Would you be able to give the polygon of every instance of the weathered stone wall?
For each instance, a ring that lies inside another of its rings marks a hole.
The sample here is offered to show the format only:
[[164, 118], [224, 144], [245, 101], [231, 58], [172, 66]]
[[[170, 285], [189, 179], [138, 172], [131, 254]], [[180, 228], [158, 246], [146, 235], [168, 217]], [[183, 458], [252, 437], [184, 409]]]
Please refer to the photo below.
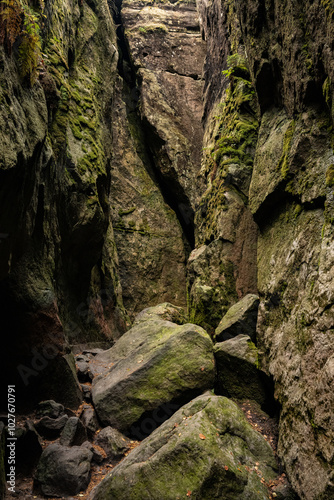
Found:
[[[206, 46], [200, 36], [195, 4], [162, 4], [153, 9], [144, 3], [124, 4], [121, 21], [118, 5], [104, 1], [86, 2], [51, 0], [39, 12], [41, 51], [37, 80], [32, 85], [20, 76], [16, 46], [10, 51], [6, 42], [1, 48], [1, 103], [0, 122], [2, 142], [0, 153], [0, 259], [1, 281], [0, 289], [4, 331], [9, 340], [8, 361], [19, 385], [25, 388], [16, 368], [20, 364], [25, 367], [29, 389], [38, 399], [53, 396], [48, 390], [54, 388], [54, 398], [63, 399], [65, 382], [54, 382], [57, 361], [63, 371], [63, 357], [69, 354], [69, 344], [116, 340], [131, 324], [123, 302], [131, 316], [145, 307], [165, 301], [186, 305], [186, 262], [193, 237], [193, 213], [196, 196], [196, 177], [200, 163], [202, 132], [202, 65]], [[34, 367], [36, 354], [40, 355], [48, 344], [54, 354]], [[78, 400], [77, 387], [70, 363], [66, 369], [75, 389], [71, 404]], [[115, 28], [118, 22], [124, 22], [126, 35]]]
[[[206, 61], [207, 119], [205, 139], [210, 137], [208, 154], [204, 159], [202, 170], [207, 180], [207, 194], [203, 198], [206, 211], [197, 217], [204, 223], [197, 225], [196, 241], [201, 244], [219, 236], [224, 241], [228, 226], [237, 231], [241, 226], [230, 207], [230, 185], [242, 192], [247, 212], [252, 214], [255, 222], [247, 222], [246, 227], [258, 226], [258, 238], [252, 250], [257, 257], [257, 284], [261, 299], [258, 327], [258, 345], [262, 353], [262, 365], [274, 378], [277, 397], [282, 406], [280, 422], [279, 453], [294, 487], [300, 496], [307, 499], [333, 497], [333, 288], [333, 181], [332, 110], [333, 50], [331, 38], [333, 7], [330, 1], [244, 1], [198, 2], [201, 23], [209, 48]], [[243, 136], [234, 132], [243, 128], [236, 122], [241, 118], [241, 122], [255, 125]], [[214, 111], [215, 102], [223, 102], [220, 128], [216, 124], [220, 114]], [[247, 158], [243, 153], [250, 154], [248, 176], [242, 164]], [[240, 245], [248, 245], [243, 233], [236, 238]], [[236, 284], [240, 267], [236, 264], [233, 271]], [[212, 70], [215, 60], [221, 61], [220, 70]], [[217, 304], [224, 308], [226, 300], [224, 296]], [[217, 209], [217, 200], [218, 193], [223, 201]], [[220, 179], [219, 188], [214, 189], [215, 179]], [[234, 301], [236, 296], [230, 294], [227, 300]], [[202, 280], [202, 285], [211, 286], [209, 281]], [[236, 92], [242, 88], [242, 99]], [[204, 274], [202, 266], [196, 275]]]
[[[0, 224], [2, 237], [0, 249], [2, 328], [10, 345], [6, 352], [5, 370], [12, 369], [8, 377], [31, 396], [26, 398], [17, 396], [20, 402], [53, 396], [73, 406], [80, 400], [70, 362], [67, 368], [68, 343], [117, 338], [126, 328], [126, 320], [117, 273], [117, 261], [109, 208], [110, 184], [111, 132], [109, 112], [112, 102], [118, 56], [114, 26], [107, 3], [103, 1], [90, 5], [69, 0], [46, 2], [44, 23], [41, 33], [43, 58], [38, 66], [39, 77], [32, 87], [20, 78], [15, 52], [9, 56], [1, 46], [1, 147], [0, 172], [1, 179]], [[20, 364], [26, 368], [26, 388], [16, 369]]]
[[124, 1], [121, 8], [121, 20], [124, 31], [120, 31], [123, 55], [121, 70], [123, 93], [113, 110], [113, 123], [115, 156], [112, 163], [113, 220], [120, 265], [120, 272], [124, 302], [130, 312], [138, 312], [145, 306], [167, 301], [182, 305], [186, 305], [186, 260], [194, 239], [193, 228], [194, 208], [198, 194], [197, 175], [199, 171], [202, 141], [202, 69], [205, 53], [205, 44], [200, 35], [195, 2], [162, 2]]

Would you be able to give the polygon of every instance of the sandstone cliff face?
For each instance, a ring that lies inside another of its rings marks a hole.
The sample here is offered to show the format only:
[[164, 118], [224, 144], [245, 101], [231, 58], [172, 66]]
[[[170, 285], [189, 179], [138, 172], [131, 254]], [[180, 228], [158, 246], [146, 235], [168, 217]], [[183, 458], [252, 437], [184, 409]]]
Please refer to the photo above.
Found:
[[[100, 340], [118, 337], [125, 329], [126, 314], [123, 307], [117, 272], [117, 262], [109, 209], [110, 180], [111, 134], [108, 111], [111, 105], [118, 56], [115, 31], [107, 3], [103, 1], [91, 6], [85, 3], [69, 2], [49, 1], [45, 9], [45, 21], [41, 32], [43, 37], [42, 60], [39, 65], [39, 79], [32, 87], [19, 76], [14, 52], [10, 57], [1, 46], [2, 71], [1, 76], [1, 219], [0, 225], [3, 236], [1, 247], [1, 301], [4, 319], [3, 325], [11, 345], [7, 358], [15, 369], [20, 363], [29, 370], [28, 385], [32, 392], [42, 390], [46, 373], [56, 369], [57, 359], [62, 366], [62, 355], [67, 352], [67, 343], [91, 339]], [[36, 367], [32, 366], [36, 352], [43, 358], [42, 351], [47, 344], [54, 352]], [[61, 388], [60, 397], [66, 397], [65, 392]], [[105, 71], [106, 64], [111, 68], [110, 72]], [[99, 39], [106, 39], [106, 43], [100, 44]], [[23, 385], [19, 377], [17, 385]]]
[[9, 383], [17, 383], [19, 402], [24, 389], [30, 404], [49, 397], [76, 408], [81, 399], [69, 345], [94, 341], [113, 342], [130, 326], [130, 318], [145, 307], [166, 301], [189, 306], [189, 319], [212, 332], [230, 306], [249, 293], [259, 293], [261, 299], [257, 338], [262, 369], [273, 377], [276, 396], [281, 405], [279, 453], [294, 488], [304, 500], [333, 498], [334, 484], [333, 385], [334, 381], [333, 340], [334, 269], [333, 238], [334, 203], [333, 106], [334, 59], [332, 37], [334, 8], [330, 0], [225, 0], [197, 0], [197, 13], [194, 1], [124, 1], [122, 5], [102, 0], [51, 0], [46, 2], [41, 26], [42, 56], [34, 86], [19, 76], [17, 47], [0, 46], [0, 131], [0, 297], [3, 330], [10, 343], [3, 369], [11, 370]]
[[[186, 262], [193, 240], [193, 214], [196, 197], [196, 176], [199, 169], [202, 137], [202, 66], [206, 46], [200, 35], [195, 4], [159, 4], [152, 10], [147, 3], [124, 4], [121, 20], [118, 6], [103, 1], [83, 2], [54, 0], [37, 12], [42, 45], [37, 80], [33, 85], [19, 75], [19, 54], [14, 46], [12, 52], [7, 42], [1, 48], [2, 67], [1, 80], [1, 199], [0, 232], [1, 301], [4, 314], [4, 326], [10, 339], [9, 362], [17, 376], [17, 367], [21, 366], [30, 390], [39, 399], [53, 396], [46, 393], [50, 374], [62, 367], [70, 344], [116, 340], [130, 326], [129, 315], [165, 300], [186, 305]], [[74, 392], [70, 399], [73, 406], [80, 399], [70, 359], [65, 368]], [[118, 21], [125, 25], [125, 30], [115, 32]], [[186, 50], [180, 51], [182, 38], [186, 39]], [[22, 377], [18, 376], [18, 386], [25, 387]], [[51, 351], [50, 357], [44, 355], [45, 345]], [[62, 390], [53, 397], [64, 397]]]
[[114, 145], [115, 154], [112, 162], [111, 185], [113, 212], [113, 222], [120, 265], [120, 278], [122, 283], [124, 303], [130, 312], [139, 312], [144, 306], [156, 304], [164, 300], [186, 305], [185, 269], [189, 246], [193, 244], [193, 214], [196, 198], [196, 175], [199, 169], [202, 138], [202, 86], [201, 74], [205, 51], [205, 44], [200, 36], [195, 4], [182, 2], [177, 5], [167, 2], [130, 2], [122, 2], [120, 18], [124, 31], [120, 30], [119, 35], [123, 54], [120, 69], [123, 79], [120, 83], [119, 96], [114, 104], [112, 114]]
[[[204, 223], [197, 225], [196, 239], [198, 246], [218, 237], [226, 247], [226, 239], [248, 248], [246, 253], [257, 257], [257, 285], [261, 300], [258, 328], [258, 344], [262, 352], [262, 365], [274, 378], [277, 397], [281, 404], [279, 453], [295, 488], [302, 498], [331, 498], [333, 494], [333, 296], [332, 216], [333, 196], [332, 103], [333, 55], [331, 37], [333, 11], [331, 2], [273, 2], [244, 0], [240, 2], [198, 2], [201, 24], [209, 48], [206, 60], [206, 127], [205, 138], [209, 154], [204, 160], [202, 170], [208, 186], [195, 217]], [[238, 293], [244, 295], [245, 280], [240, 281], [240, 262], [234, 263], [235, 252], [224, 256], [234, 264], [232, 277], [235, 281]], [[253, 227], [251, 239], [243, 231], [233, 240], [233, 231], [227, 236], [229, 226], [236, 233], [242, 226], [240, 212], [248, 214], [247, 230]], [[254, 283], [255, 262], [245, 258], [246, 284]], [[202, 288], [213, 286], [210, 278], [201, 265], [194, 282], [200, 279]], [[231, 208], [231, 197], [241, 197], [244, 206], [237, 216]], [[221, 297], [216, 307], [225, 307], [226, 297]], [[194, 298], [193, 306], [200, 308], [202, 299]], [[223, 201], [219, 204], [211, 202], [219, 197]], [[220, 69], [214, 68], [215, 61], [220, 61]], [[194, 254], [204, 255], [200, 247]], [[212, 261], [207, 266], [213, 274]], [[236, 300], [230, 293], [226, 300]], [[191, 295], [197, 293], [192, 284]], [[218, 260], [214, 265], [219, 273]]]

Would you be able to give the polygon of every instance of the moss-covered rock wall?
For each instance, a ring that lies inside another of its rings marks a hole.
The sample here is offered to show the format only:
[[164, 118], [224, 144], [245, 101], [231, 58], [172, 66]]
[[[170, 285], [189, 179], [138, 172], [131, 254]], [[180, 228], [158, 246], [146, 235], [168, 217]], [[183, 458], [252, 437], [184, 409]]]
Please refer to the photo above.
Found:
[[[212, 246], [217, 238], [226, 246], [225, 257], [233, 266], [233, 277], [238, 295], [245, 295], [246, 286], [257, 286], [261, 299], [257, 340], [263, 368], [274, 377], [276, 396], [281, 404], [279, 454], [295, 489], [303, 499], [330, 498], [333, 494], [333, 299], [332, 252], [333, 240], [332, 215], [333, 197], [332, 180], [333, 146], [332, 110], [333, 48], [331, 37], [333, 26], [333, 11], [331, 2], [317, 1], [243, 1], [205, 2], [198, 0], [198, 6], [203, 34], [207, 40], [205, 95], [206, 125], [202, 172], [208, 186], [197, 211], [196, 240], [198, 245]], [[191, 264], [190, 294], [191, 307], [200, 309], [204, 302], [196, 290], [196, 281], [204, 289], [212, 286], [212, 260], [196, 268]], [[230, 250], [236, 242], [252, 257], [235, 261], [235, 251]], [[234, 292], [217, 300], [216, 311], [237, 299]], [[247, 229], [253, 228], [251, 240], [246, 230], [238, 233], [242, 225], [240, 213], [248, 213]], [[231, 198], [239, 200], [239, 215], [232, 209]], [[243, 261], [246, 280], [239, 281]], [[200, 248], [194, 256], [194, 262], [204, 255]], [[218, 261], [215, 265], [217, 277], [221, 272]], [[228, 275], [225, 271], [220, 280], [221, 284]]]
[[[126, 331], [134, 314], [147, 306], [166, 301], [186, 305], [186, 261], [193, 242], [193, 214], [196, 195], [196, 174], [199, 168], [202, 132], [202, 65], [206, 46], [200, 35], [195, 3], [163, 4], [156, 9], [161, 18], [158, 25], [147, 4], [123, 5], [124, 14], [120, 15], [121, 4], [104, 1], [51, 0], [46, 2], [10, 0], [7, 8], [0, 6], [0, 47], [1, 63], [0, 86], [0, 123], [1, 135], [0, 158], [0, 294], [4, 330], [9, 343], [4, 371], [24, 391], [33, 394], [32, 400], [52, 396], [47, 385], [55, 389], [54, 397], [66, 398], [67, 377], [74, 392], [70, 398], [72, 407], [80, 397], [70, 357], [70, 345], [96, 342], [111, 343]], [[159, 44], [161, 68], [153, 60]], [[182, 39], [187, 41], [185, 51], [180, 52]]]

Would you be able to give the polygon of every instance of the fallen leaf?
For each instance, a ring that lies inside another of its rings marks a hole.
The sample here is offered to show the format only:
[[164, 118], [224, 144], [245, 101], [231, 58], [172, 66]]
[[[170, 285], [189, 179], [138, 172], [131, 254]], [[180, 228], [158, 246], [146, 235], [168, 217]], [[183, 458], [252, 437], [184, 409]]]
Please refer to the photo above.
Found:
[[202, 434], [200, 432], [199, 437], [199, 438], [203, 440], [207, 438]]

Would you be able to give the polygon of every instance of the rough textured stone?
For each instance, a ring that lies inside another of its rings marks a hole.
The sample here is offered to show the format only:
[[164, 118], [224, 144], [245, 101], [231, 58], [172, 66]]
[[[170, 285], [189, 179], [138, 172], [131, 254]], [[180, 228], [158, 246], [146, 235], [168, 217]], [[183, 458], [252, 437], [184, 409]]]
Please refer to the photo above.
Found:
[[186, 246], [182, 236], [182, 230], [177, 217], [165, 201], [160, 189], [145, 143], [146, 139], [135, 111], [136, 107], [132, 104], [131, 113], [127, 115], [127, 106], [122, 97], [122, 92], [130, 93], [126, 83], [119, 79], [112, 109], [113, 143], [115, 152], [113, 158], [111, 176], [111, 193], [112, 199], [111, 212], [119, 261], [119, 273], [124, 303], [131, 314], [138, 314], [143, 308], [165, 301], [171, 302], [182, 306], [186, 304], [185, 270]]
[[[46, 5], [43, 18], [43, 63], [39, 69], [40, 79], [30, 89], [20, 78], [15, 57], [8, 57], [4, 45], [0, 46], [1, 72], [1, 99], [0, 128], [2, 140], [0, 151], [0, 216], [1, 238], [0, 259], [0, 296], [3, 307], [3, 327], [7, 332], [9, 346], [4, 373], [10, 373], [10, 383], [16, 383], [18, 403], [33, 407], [40, 399], [55, 398], [56, 394], [44, 394], [43, 381], [51, 388], [54, 384], [49, 378], [58, 361], [61, 373], [63, 355], [68, 354], [67, 339], [98, 340], [119, 336], [125, 329], [126, 315], [123, 307], [117, 273], [117, 260], [108, 206], [111, 147], [109, 115], [118, 57], [115, 29], [106, 0], [100, 0], [90, 7], [84, 0], [81, 6], [69, 0], [53, 0]], [[48, 345], [53, 349], [52, 370], [48, 371], [34, 367], [37, 352], [51, 367]], [[58, 375], [65, 395], [76, 381]], [[17, 370], [18, 366], [28, 367], [30, 376], [26, 385]], [[50, 88], [54, 89], [55, 102], [50, 101]], [[106, 64], [111, 69], [105, 73]], [[109, 41], [101, 44], [101, 38]]]
[[187, 495], [197, 499], [225, 498], [258, 500], [270, 498], [268, 489], [261, 481], [262, 476], [266, 482], [274, 478], [276, 465], [272, 449], [262, 436], [251, 428], [241, 411], [234, 403], [221, 396], [203, 395], [184, 406], [127, 456], [93, 491], [89, 499], [94, 500], [113, 498], [131, 500], [139, 497], [144, 500], [151, 498], [159, 498], [163, 495], [164, 500], [186, 497]]
[[81, 389], [83, 394], [84, 399], [88, 402], [92, 401], [91, 400], [91, 386], [86, 384], [80, 384]]
[[220, 341], [227, 340], [240, 334], [247, 335], [254, 341], [256, 340], [256, 329], [259, 301], [258, 295], [248, 294], [241, 300], [232, 306], [227, 312], [220, 322], [215, 332], [215, 340]]
[[226, 341], [215, 344], [214, 348], [217, 370], [217, 388], [218, 394], [241, 400], [246, 399], [254, 400], [263, 407], [267, 405], [272, 398], [273, 388], [268, 376], [264, 372], [259, 369], [258, 354], [256, 347], [247, 335], [239, 335]]
[[83, 412], [80, 418], [83, 424], [87, 431], [88, 437], [92, 439], [94, 435], [97, 430], [98, 430], [99, 426], [95, 412], [93, 408], [89, 407], [85, 408], [84, 408]]
[[35, 426], [39, 434], [44, 437], [51, 439], [58, 437], [61, 431], [64, 427], [69, 418], [66, 414], [56, 418], [51, 418], [47, 416], [34, 423]]
[[151, 319], [161, 319], [175, 323], [181, 325], [187, 322], [186, 314], [184, 309], [173, 305], [168, 303], [164, 303], [156, 306], [145, 309], [135, 317], [135, 321], [133, 323], [133, 327], [140, 323], [147, 321]]
[[212, 343], [207, 333], [200, 327], [189, 324], [179, 326], [167, 321], [155, 319], [137, 325], [123, 335], [111, 349], [97, 356], [95, 360], [101, 362], [101, 374], [93, 379], [92, 397], [96, 411], [101, 422], [121, 430], [129, 429], [145, 412], [156, 410], [164, 403], [168, 403], [177, 398], [187, 400], [206, 389], [212, 387], [214, 378], [214, 362], [212, 350]]
[[189, 313], [190, 321], [201, 326], [209, 331], [210, 334], [214, 332], [214, 328], [217, 326], [222, 316], [227, 310], [233, 300], [237, 300], [237, 295], [235, 290], [234, 271], [233, 266], [228, 259], [231, 250], [231, 246], [228, 242], [224, 242], [220, 240], [215, 240], [208, 245], [203, 245], [193, 250], [188, 259], [187, 272], [187, 279], [189, 302]]
[[46, 416], [50, 417], [51, 418], [56, 418], [63, 414], [64, 414], [64, 407], [63, 405], [52, 400], [47, 400], [49, 401], [43, 401], [38, 404], [36, 411], [36, 417], [39, 418]]
[[[195, 1], [173, 3], [168, 1], [158, 1], [152, 5], [143, 5], [141, 1], [123, 1], [121, 13], [132, 61], [140, 81], [140, 114], [146, 125], [146, 132], [150, 139], [150, 148], [155, 159], [155, 163], [164, 182], [165, 189], [169, 188], [181, 208], [181, 215], [186, 224], [187, 209], [193, 209], [197, 195], [194, 182], [200, 165], [202, 134], [201, 120], [202, 114], [202, 67], [205, 55], [205, 44], [200, 34]], [[182, 214], [182, 204], [186, 213]]]
[[86, 489], [89, 483], [90, 475], [90, 464], [93, 454], [88, 448], [84, 446], [80, 447], [76, 446], [69, 448], [56, 443], [48, 446], [43, 452], [38, 465], [35, 478], [35, 487], [41, 490], [45, 496], [63, 496], [76, 495], [81, 491]]
[[[211, 330], [217, 327], [217, 318], [238, 299], [249, 293], [257, 293], [256, 267], [256, 250], [258, 229], [248, 205], [248, 195], [251, 178], [259, 124], [257, 117], [258, 106], [250, 75], [245, 62], [245, 47], [241, 45], [236, 56], [239, 62], [241, 73], [229, 76], [221, 73], [226, 67], [226, 59], [230, 49], [227, 33], [225, 26], [233, 26], [237, 32], [234, 36], [238, 37], [238, 21], [229, 23], [226, 18], [235, 16], [233, 9], [221, 5], [217, 0], [212, 2], [198, 2], [198, 7], [202, 31], [208, 45], [208, 49], [204, 68], [205, 80], [204, 107], [205, 127], [204, 132], [202, 161], [199, 176], [204, 188], [195, 212], [195, 249], [190, 257], [188, 265], [188, 293], [191, 313], [198, 317], [201, 325]], [[203, 246], [207, 247], [207, 252], [202, 252]], [[216, 251], [217, 255], [212, 255], [212, 251]]]
[[[331, 120], [333, 116], [333, 50], [329, 41], [333, 27], [333, 8], [331, 2], [306, 0], [302, 5], [295, 0], [273, 1], [248, 0], [226, 2], [198, 0], [201, 29], [208, 46], [205, 68], [205, 110], [206, 125], [204, 140], [209, 149], [204, 155], [202, 172], [206, 179], [208, 196], [203, 197], [202, 210], [197, 219], [202, 225], [195, 239], [201, 244], [206, 244], [212, 233], [215, 238], [219, 219], [229, 220], [229, 205], [223, 200], [219, 203], [219, 194], [227, 191], [227, 183], [247, 198], [246, 203], [259, 227], [259, 239], [253, 248], [253, 258], [257, 253], [258, 289], [261, 301], [257, 335], [261, 366], [274, 377], [276, 395], [282, 405], [278, 451], [294, 488], [304, 500], [333, 497], [333, 393], [330, 389], [331, 380], [333, 280], [332, 224], [333, 218], [333, 153], [331, 141]], [[250, 105], [258, 122], [252, 141], [237, 142], [235, 115], [239, 114], [245, 122]], [[248, 178], [240, 160], [245, 159], [243, 145], [250, 152]], [[232, 151], [226, 149], [226, 140], [231, 138]], [[238, 235], [239, 245], [244, 242]]]
[[131, 441], [125, 436], [115, 429], [111, 427], [106, 427], [97, 434], [95, 441], [95, 443], [99, 446], [105, 451], [106, 455], [109, 460], [118, 460], [125, 455], [125, 453], [129, 450]]
[[79, 446], [84, 443], [87, 439], [87, 433], [85, 428], [83, 424], [78, 417], [70, 417], [67, 421], [61, 433], [59, 443], [64, 446], [72, 446], [76, 445]]
[[155, 2], [154, 6], [138, 1], [123, 1], [117, 22], [122, 23], [123, 30], [119, 30], [123, 54], [119, 66], [122, 77], [116, 83], [112, 114], [114, 156], [111, 165], [111, 211], [115, 235], [124, 303], [131, 315], [135, 315], [145, 307], [168, 301], [182, 306], [186, 306], [186, 287], [185, 264], [189, 248], [193, 243], [193, 226], [194, 206], [197, 196], [196, 178], [200, 165], [202, 129], [201, 123], [202, 107], [202, 63], [204, 58], [205, 44], [200, 35], [195, 2]]

